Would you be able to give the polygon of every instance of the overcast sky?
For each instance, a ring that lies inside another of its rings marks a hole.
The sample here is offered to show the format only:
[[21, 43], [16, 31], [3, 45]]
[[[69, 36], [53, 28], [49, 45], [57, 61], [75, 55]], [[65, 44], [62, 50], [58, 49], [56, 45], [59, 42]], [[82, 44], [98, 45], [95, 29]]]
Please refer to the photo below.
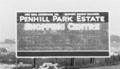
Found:
[[31, 0], [33, 1], [29, 0], [0, 0], [0, 41], [2, 41], [7, 38], [14, 39], [15, 37], [15, 31], [16, 27], [15, 29], [16, 21], [16, 12], [19, 11], [25, 11], [32, 12], [30, 11], [35, 12], [33, 11], [40, 12], [109, 12], [109, 18], [110, 30], [111, 34], [118, 35], [120, 36], [120, 1], [118, 0]]

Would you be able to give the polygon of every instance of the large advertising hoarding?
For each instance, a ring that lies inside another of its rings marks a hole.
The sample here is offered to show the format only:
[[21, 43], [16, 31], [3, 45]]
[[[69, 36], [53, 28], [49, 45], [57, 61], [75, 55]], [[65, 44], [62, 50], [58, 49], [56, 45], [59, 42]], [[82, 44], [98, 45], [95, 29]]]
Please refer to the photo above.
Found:
[[109, 55], [109, 27], [108, 12], [17, 12], [17, 57], [69, 57], [67, 58], [76, 57], [108, 57]]

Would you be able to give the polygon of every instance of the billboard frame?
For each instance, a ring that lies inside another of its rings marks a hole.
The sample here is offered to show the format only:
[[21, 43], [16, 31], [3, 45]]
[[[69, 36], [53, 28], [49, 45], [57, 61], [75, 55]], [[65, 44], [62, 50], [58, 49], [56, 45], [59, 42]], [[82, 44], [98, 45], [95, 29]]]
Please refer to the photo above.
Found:
[[[15, 38], [16, 42], [16, 48], [15, 46], [16, 53], [16, 57], [19, 58], [109, 58], [110, 56], [111, 47], [110, 46], [110, 25], [109, 12], [107, 12], [108, 14], [108, 35], [109, 43], [108, 41], [109, 47], [109, 51], [107, 50], [98, 50], [100, 51], [96, 50], [92, 50], [94, 51], [89, 50], [85, 50], [75, 51], [78, 52], [82, 52], [80, 53], [85, 52], [83, 53], [87, 52], [91, 52], [89, 53], [95, 52], [97, 52], [97, 55], [99, 53], [103, 53], [103, 51], [107, 53], [108, 54], [110, 55], [108, 56], [86, 56], [88, 55], [84, 56], [17, 56], [22, 53], [28, 53], [26, 52], [30, 53], [32, 52], [30, 51], [31, 52], [25, 51], [20, 51], [22, 52], [19, 51], [18, 53], [17, 46], [17, 22], [16, 24], [17, 20], [16, 18], [15, 25], [16, 30], [15, 28], [15, 30], [16, 34], [15, 32], [16, 36], [16, 40]], [[33, 12], [34, 13], [55, 13], [53, 12], [35, 12], [37, 11]], [[19, 12], [17, 11], [16, 13], [27, 13], [31, 11], [26, 11], [28, 12], [24, 11], [26, 12], [21, 11]], [[63, 52], [61, 51], [50, 51], [48, 52], [45, 53], [54, 52]], [[38, 51], [32, 51], [34, 53], [36, 53]], [[60, 12], [63, 13], [68, 13], [66, 12]], [[70, 51], [66, 51], [67, 52], [72, 52]], [[74, 12], [72, 13], [76, 13], [78, 12]], [[89, 12], [85, 12], [83, 13], [87, 13]], [[96, 13], [100, 13], [102, 12], [98, 12]], [[92, 12], [94, 13], [97, 11], [93, 12], [95, 11]], [[17, 19], [17, 14], [16, 17]], [[90, 11], [89, 13], [91, 13]], [[38, 53], [39, 52], [40, 52], [39, 50]], [[41, 52], [43, 52], [42, 50]], [[74, 50], [73, 52], [75, 52]], [[81, 12], [80, 11], [80, 13], [81, 13]], [[45, 52], [45, 51], [44, 50], [44, 52]], [[93, 53], [93, 54], [94, 54], [95, 53]], [[64, 52], [65, 52], [65, 51], [64, 51]]]

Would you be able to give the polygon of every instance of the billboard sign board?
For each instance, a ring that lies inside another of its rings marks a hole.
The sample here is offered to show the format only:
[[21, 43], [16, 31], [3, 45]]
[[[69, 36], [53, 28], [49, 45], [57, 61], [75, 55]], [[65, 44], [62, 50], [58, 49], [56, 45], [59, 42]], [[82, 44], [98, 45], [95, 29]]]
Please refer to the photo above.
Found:
[[108, 57], [109, 55], [109, 27], [108, 12], [17, 12], [17, 57]]

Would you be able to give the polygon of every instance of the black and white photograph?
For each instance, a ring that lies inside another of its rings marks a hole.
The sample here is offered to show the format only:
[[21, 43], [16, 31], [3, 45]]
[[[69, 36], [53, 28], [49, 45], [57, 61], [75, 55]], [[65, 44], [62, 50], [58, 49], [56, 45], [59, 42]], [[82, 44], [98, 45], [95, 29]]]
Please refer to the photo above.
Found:
[[[68, 56], [66, 57], [73, 56], [109, 56], [109, 33], [108, 26], [109, 28], [108, 18], [108, 12], [52, 12], [29, 12], [22, 13], [18, 12], [17, 15], [17, 45], [18, 55], [16, 56]], [[59, 54], [60, 53], [62, 54]], [[35, 55], [32, 55], [33, 54]]]
[[120, 69], [120, 1], [118, 0], [0, 0], [0, 69]]

